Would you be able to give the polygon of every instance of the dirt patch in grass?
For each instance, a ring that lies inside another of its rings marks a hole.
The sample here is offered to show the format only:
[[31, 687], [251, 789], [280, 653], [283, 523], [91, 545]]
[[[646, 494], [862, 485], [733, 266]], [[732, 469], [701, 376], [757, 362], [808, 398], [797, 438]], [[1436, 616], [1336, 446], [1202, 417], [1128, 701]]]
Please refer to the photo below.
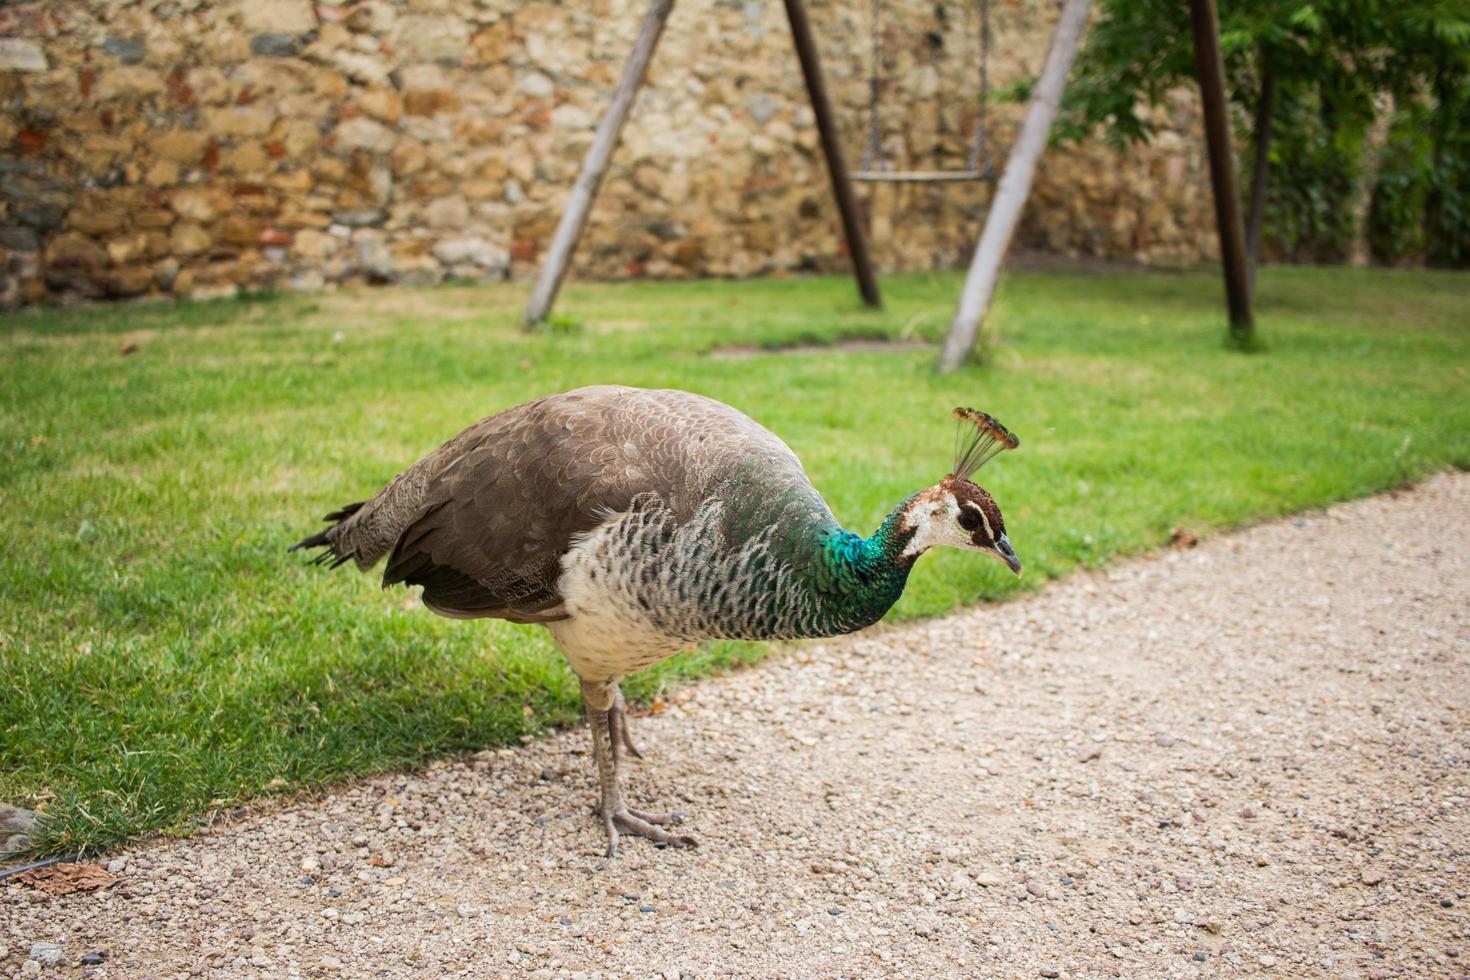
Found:
[[802, 343], [784, 346], [766, 347], [751, 345], [732, 345], [715, 348], [707, 353], [708, 357], [718, 360], [741, 360], [765, 356], [846, 353], [905, 352], [932, 348], [930, 344], [916, 340], [865, 339], [848, 339], [829, 344], [815, 343]]

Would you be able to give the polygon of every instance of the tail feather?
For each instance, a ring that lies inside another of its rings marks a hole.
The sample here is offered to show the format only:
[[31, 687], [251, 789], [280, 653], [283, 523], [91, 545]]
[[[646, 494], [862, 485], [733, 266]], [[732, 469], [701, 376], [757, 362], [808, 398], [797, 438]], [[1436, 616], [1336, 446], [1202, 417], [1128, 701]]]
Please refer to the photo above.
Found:
[[325, 516], [322, 520], [341, 523], [357, 513], [368, 501], [360, 501], [345, 505], [337, 510], [333, 511]]
[[326, 515], [323, 520], [331, 522], [331, 526], [299, 541], [287, 549], [288, 553], [303, 549], [322, 548], [326, 549], [312, 558], [313, 563], [334, 568], [346, 563], [351, 557], [350, 553], [339, 552], [333, 539], [333, 533], [363, 507], [366, 500], [348, 504]]

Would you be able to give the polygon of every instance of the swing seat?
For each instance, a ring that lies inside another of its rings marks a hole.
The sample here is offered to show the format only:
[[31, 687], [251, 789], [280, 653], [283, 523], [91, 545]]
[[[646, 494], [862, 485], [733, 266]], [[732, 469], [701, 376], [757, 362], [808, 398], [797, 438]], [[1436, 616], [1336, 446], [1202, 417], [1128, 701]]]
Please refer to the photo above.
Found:
[[854, 172], [849, 176], [855, 181], [872, 183], [883, 182], [906, 183], [975, 182], [991, 181], [994, 175], [989, 172], [977, 170], [951, 171], [886, 171], [862, 170]]

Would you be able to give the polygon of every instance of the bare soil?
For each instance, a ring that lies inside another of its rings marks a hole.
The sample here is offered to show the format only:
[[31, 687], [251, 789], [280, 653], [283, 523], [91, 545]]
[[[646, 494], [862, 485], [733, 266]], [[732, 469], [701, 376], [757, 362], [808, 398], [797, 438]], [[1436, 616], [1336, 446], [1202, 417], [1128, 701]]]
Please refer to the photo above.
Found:
[[803, 343], [771, 348], [765, 348], [746, 344], [718, 347], [708, 352], [707, 357], [718, 360], [741, 360], [760, 357], [844, 353], [902, 353], [917, 350], [929, 349], [933, 346], [923, 341], [895, 339], [841, 339], [829, 344], [813, 343]]
[[[694, 685], [633, 729], [649, 758], [630, 776], [629, 802], [682, 810], [698, 850], [661, 850], [628, 839], [618, 860], [604, 860], [585, 731], [349, 785], [324, 799], [259, 810], [231, 826], [115, 856], [116, 886], [57, 898], [13, 881], [0, 883], [0, 977], [42, 973], [32, 945], [55, 942], [65, 963], [44, 974], [115, 976], [1060, 976], [1458, 976], [1470, 973], [1470, 541], [1470, 474], [1439, 476], [1414, 489], [1246, 530], [1063, 581], [1020, 601], [792, 650], [747, 673]], [[104, 954], [104, 966], [79, 966], [86, 953]]]

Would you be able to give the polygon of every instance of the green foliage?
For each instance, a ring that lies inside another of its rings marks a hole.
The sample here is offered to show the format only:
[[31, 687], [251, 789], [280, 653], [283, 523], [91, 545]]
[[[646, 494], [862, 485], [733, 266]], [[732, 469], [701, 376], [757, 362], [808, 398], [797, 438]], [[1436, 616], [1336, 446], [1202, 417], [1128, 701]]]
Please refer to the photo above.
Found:
[[1357, 186], [1362, 132], [1332, 128], [1330, 111], [1324, 111], [1321, 94], [1315, 90], [1282, 91], [1276, 106], [1275, 136], [1271, 144], [1271, 179], [1267, 185], [1264, 236], [1275, 254], [1291, 262], [1338, 262], [1345, 259], [1357, 232], [1352, 209], [1346, 206]]
[[1470, 123], [1470, 77], [1447, 73], [1436, 81], [1441, 87], [1430, 106], [1425, 100], [1411, 100], [1395, 114], [1370, 212], [1369, 232], [1374, 254], [1390, 262], [1421, 259], [1435, 265], [1458, 267], [1470, 264]]
[[[1382, 148], [1383, 173], [1373, 194], [1369, 236], [1377, 254], [1392, 261], [1420, 253], [1433, 263], [1461, 265], [1470, 260], [1465, 218], [1470, 212], [1466, 147], [1470, 140], [1470, 114], [1465, 93], [1470, 80], [1470, 5], [1463, 0], [1238, 0], [1220, 5], [1222, 50], [1237, 122], [1250, 144], [1263, 75], [1269, 68], [1276, 80], [1277, 103], [1270, 144], [1271, 173], [1265, 226], [1267, 239], [1284, 257], [1314, 261], [1340, 259], [1355, 236], [1353, 201], [1364, 173], [1371, 175], [1380, 149], [1364, 139], [1386, 99], [1397, 108], [1393, 131], [1401, 139]], [[1100, 13], [1074, 69], [1056, 131], [1061, 141], [1085, 139], [1100, 128], [1117, 145], [1148, 140], [1158, 128], [1168, 92], [1194, 82], [1195, 72], [1187, 5], [1169, 0], [1101, 0]], [[1242, 192], [1248, 191], [1249, 170], [1243, 167]]]
[[1419, 219], [1428, 212], [1429, 190], [1435, 179], [1433, 138], [1422, 106], [1415, 104], [1395, 115], [1384, 150], [1382, 165], [1369, 216], [1369, 231], [1374, 253], [1392, 263], [1423, 256], [1426, 244], [1425, 224]]
[[[0, 319], [0, 749], [0, 801], [45, 808], [47, 850], [101, 847], [151, 828], [179, 832], [239, 802], [517, 740], [578, 719], [575, 682], [544, 630], [502, 623], [446, 621], [425, 611], [406, 590], [381, 591], [374, 576], [313, 566], [283, 550], [339, 504], [360, 498], [473, 419], [542, 393], [597, 381], [691, 388], [739, 406], [789, 441], [840, 519], [870, 533], [896, 502], [948, 470], [955, 404], [991, 410], [1023, 439], [983, 471], [1027, 571], [1020, 582], [995, 561], [950, 551], [919, 562], [895, 616], [912, 619], [987, 600], [1162, 543], [1173, 526], [1222, 527], [1373, 492], [1448, 466], [1470, 467], [1469, 277], [1458, 273], [1268, 269], [1259, 282], [1257, 304], [1272, 323], [1272, 357], [1243, 359], [1221, 348], [1217, 281], [1208, 275], [1009, 275], [997, 302], [1007, 339], [988, 365], [936, 376], [933, 349], [768, 354], [729, 360], [705, 356], [715, 347], [773, 348], [858, 337], [940, 339], [960, 275], [892, 277], [884, 312], [862, 310], [847, 279], [569, 287], [562, 301], [584, 326], [571, 335], [520, 330], [521, 291], [513, 286], [371, 291], [236, 302], [27, 311]], [[760, 659], [767, 647], [718, 643], [633, 678], [628, 694], [644, 701], [685, 680]]]
[[1052, 135], [1060, 142], [1076, 142], [1090, 137], [1099, 128], [1120, 149], [1133, 142], [1147, 142], [1160, 127], [1152, 110], [1162, 104], [1170, 91], [1194, 76], [1188, 5], [1160, 0], [1103, 0], [1071, 73]]

